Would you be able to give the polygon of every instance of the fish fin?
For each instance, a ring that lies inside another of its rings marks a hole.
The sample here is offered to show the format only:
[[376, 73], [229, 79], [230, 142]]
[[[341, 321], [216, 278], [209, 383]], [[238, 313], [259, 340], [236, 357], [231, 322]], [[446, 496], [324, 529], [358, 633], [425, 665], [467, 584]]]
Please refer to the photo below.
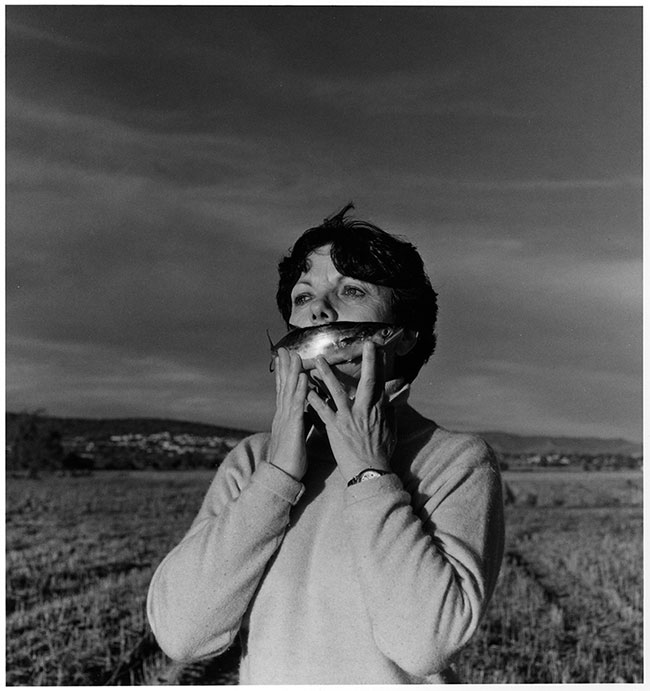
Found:
[[[266, 329], [266, 333], [270, 346], [272, 353], [275, 349], [275, 345], [272, 340], [270, 336], [269, 329]], [[275, 358], [272, 358], [269, 364], [269, 372], [273, 372], [274, 370], [274, 364]]]

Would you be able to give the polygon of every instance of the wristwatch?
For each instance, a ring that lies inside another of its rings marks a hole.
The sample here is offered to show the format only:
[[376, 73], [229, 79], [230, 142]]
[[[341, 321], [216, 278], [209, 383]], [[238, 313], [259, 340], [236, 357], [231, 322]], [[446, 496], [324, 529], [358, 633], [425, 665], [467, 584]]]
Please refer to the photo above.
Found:
[[359, 483], [365, 480], [376, 478], [390, 473], [390, 471], [375, 469], [371, 468], [367, 468], [358, 474], [348, 481], [347, 485], [348, 487]]

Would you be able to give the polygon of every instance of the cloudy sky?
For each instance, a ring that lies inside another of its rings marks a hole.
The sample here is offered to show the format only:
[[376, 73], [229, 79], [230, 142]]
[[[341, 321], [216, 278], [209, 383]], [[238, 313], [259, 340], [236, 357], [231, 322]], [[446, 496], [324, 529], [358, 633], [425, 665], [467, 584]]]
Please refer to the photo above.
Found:
[[300, 233], [353, 199], [357, 216], [410, 239], [419, 248], [440, 298], [439, 347], [415, 383], [411, 401], [420, 411], [455, 429], [642, 438], [641, 256], [642, 248], [642, 24], [640, 7], [239, 7], [6, 6], [6, 377], [8, 410], [43, 408], [52, 415], [169, 417], [264, 430], [271, 424], [274, 394], [265, 329], [277, 338], [284, 332], [274, 301], [278, 261]]

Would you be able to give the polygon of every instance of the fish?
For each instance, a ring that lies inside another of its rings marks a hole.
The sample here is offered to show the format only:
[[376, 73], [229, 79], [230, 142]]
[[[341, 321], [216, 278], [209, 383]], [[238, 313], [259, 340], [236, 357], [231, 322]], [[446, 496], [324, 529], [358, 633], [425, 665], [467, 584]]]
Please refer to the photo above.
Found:
[[361, 322], [339, 321], [317, 326], [302, 328], [294, 328], [275, 344], [269, 339], [271, 346], [272, 360], [270, 368], [273, 372], [273, 366], [279, 347], [298, 353], [301, 357], [303, 369], [307, 371], [314, 369], [316, 357], [322, 356], [331, 366], [361, 358], [364, 342], [372, 341], [379, 347], [386, 347], [403, 333], [403, 327], [381, 322]]

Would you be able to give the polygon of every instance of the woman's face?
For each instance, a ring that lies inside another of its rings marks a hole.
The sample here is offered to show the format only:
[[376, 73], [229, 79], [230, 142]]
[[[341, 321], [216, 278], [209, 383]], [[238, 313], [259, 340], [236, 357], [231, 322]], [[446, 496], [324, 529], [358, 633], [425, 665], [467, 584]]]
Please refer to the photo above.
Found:
[[[394, 323], [394, 314], [391, 305], [391, 289], [342, 275], [335, 267], [330, 256], [330, 246], [326, 245], [312, 252], [308, 257], [307, 268], [291, 291], [292, 309], [290, 319], [291, 326], [302, 328], [322, 325], [338, 321], [364, 321]], [[359, 378], [361, 369], [361, 357], [354, 361], [333, 366], [336, 375], [350, 392], [354, 389]], [[394, 356], [394, 345], [387, 353], [384, 349], [384, 374], [387, 380], [392, 377]]]
[[321, 325], [338, 321], [370, 321], [393, 323], [394, 315], [391, 305], [391, 290], [384, 286], [380, 286], [342, 275], [333, 264], [330, 254], [330, 246], [327, 245], [317, 249], [308, 256], [307, 270], [303, 272], [291, 292], [292, 308], [290, 319], [291, 326], [302, 328]]

